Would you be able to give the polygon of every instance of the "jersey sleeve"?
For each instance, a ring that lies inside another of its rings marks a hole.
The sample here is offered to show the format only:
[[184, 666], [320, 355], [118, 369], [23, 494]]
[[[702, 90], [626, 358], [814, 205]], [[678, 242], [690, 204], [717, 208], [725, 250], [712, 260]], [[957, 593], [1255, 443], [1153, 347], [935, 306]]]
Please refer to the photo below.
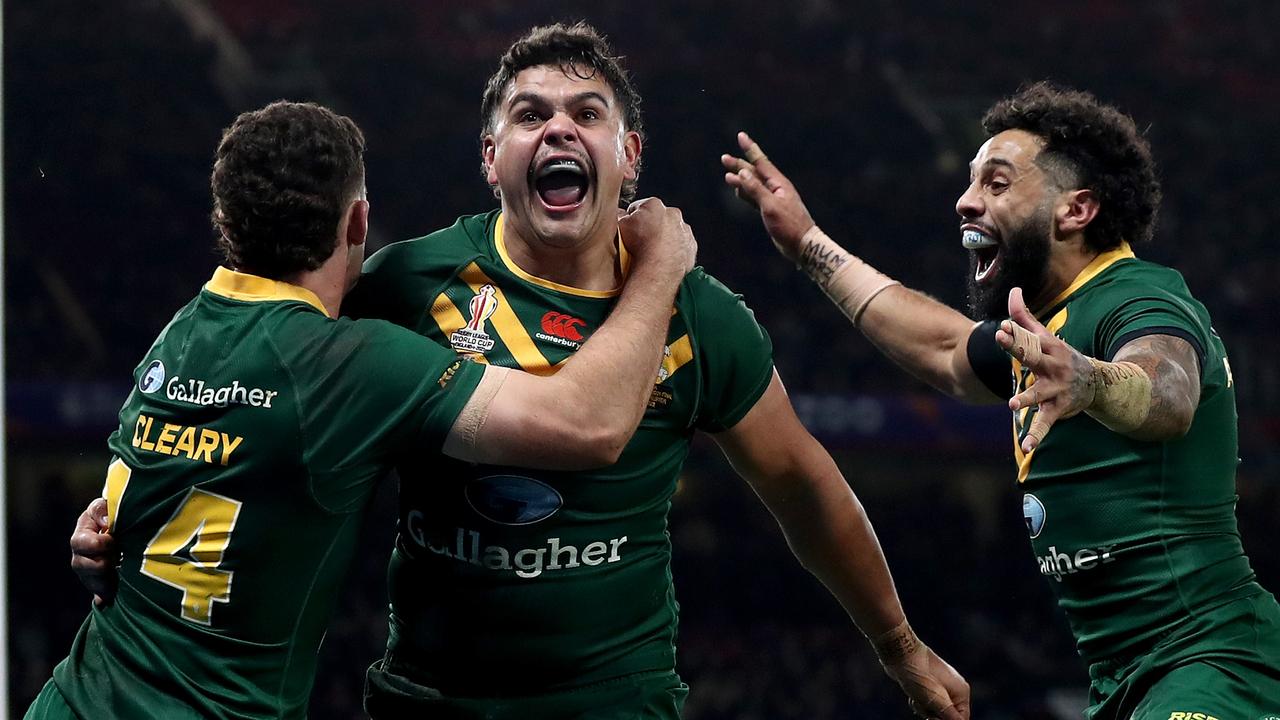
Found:
[[415, 244], [422, 243], [421, 239], [390, 244], [366, 260], [359, 281], [343, 301], [343, 314], [352, 318], [373, 318], [386, 320], [403, 327], [413, 328], [423, 308], [424, 300], [420, 278], [411, 271], [410, 262]]
[[342, 320], [302, 370], [295, 370], [302, 424], [303, 460], [309, 472], [317, 502], [333, 511], [350, 511], [367, 493], [367, 484], [381, 478], [398, 454], [406, 452], [437, 453], [484, 372], [483, 367], [470, 362], [418, 335], [380, 320]]
[[1205, 362], [1206, 349], [1210, 342], [1207, 331], [1199, 321], [1194, 309], [1173, 294], [1166, 293], [1157, 288], [1126, 283], [1111, 290], [1122, 298], [1110, 312], [1106, 313], [1099, 324], [1095, 344], [1102, 360], [1111, 361], [1122, 346], [1137, 338], [1149, 335], [1168, 335], [1181, 338], [1189, 343], [1196, 353], [1202, 373]]
[[697, 267], [685, 281], [687, 289], [692, 292], [695, 316], [694, 341], [703, 375], [700, 404], [695, 426], [705, 432], [719, 432], [731, 428], [747, 414], [768, 387], [773, 374], [772, 343], [767, 333], [744, 302], [741, 295], [735, 293]]

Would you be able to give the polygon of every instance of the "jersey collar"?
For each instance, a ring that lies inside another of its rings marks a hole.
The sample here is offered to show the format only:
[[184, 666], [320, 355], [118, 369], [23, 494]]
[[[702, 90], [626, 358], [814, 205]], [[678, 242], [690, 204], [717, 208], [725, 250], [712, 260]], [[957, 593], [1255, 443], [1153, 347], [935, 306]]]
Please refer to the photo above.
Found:
[[1100, 254], [1092, 260], [1058, 296], [1044, 305], [1035, 313], [1037, 316], [1052, 308], [1055, 308], [1110, 266], [1121, 260], [1136, 257], [1127, 241], [1122, 241], [1118, 247]]
[[[509, 256], [504, 240], [504, 216], [500, 213], [495, 222], [493, 234], [495, 247], [501, 260], [508, 270], [522, 279], [535, 285], [565, 293], [584, 297], [601, 298], [616, 297], [620, 292], [620, 288], [602, 291], [588, 290], [565, 285], [530, 274], [519, 267]], [[619, 254], [619, 264], [624, 278], [630, 273], [630, 257], [619, 235], [616, 240]]]
[[215, 271], [211, 280], [206, 283], [204, 289], [214, 294], [234, 300], [249, 302], [290, 301], [304, 302], [330, 317], [329, 313], [315, 293], [301, 286], [246, 273], [242, 273], [219, 266]]

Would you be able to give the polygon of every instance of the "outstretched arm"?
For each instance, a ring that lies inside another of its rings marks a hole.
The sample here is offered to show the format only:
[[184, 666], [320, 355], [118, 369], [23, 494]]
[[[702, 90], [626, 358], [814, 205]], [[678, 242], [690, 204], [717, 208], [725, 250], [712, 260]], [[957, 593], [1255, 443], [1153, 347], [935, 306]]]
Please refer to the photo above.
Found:
[[967, 402], [992, 403], [1000, 400], [981, 382], [968, 361], [967, 342], [976, 324], [959, 312], [919, 292], [905, 288], [845, 250], [817, 227], [792, 182], [771, 162], [745, 132], [737, 135], [744, 158], [724, 154], [721, 160], [727, 171], [724, 179], [742, 199], [759, 209], [765, 226], [779, 252], [797, 264], [886, 356], [920, 379], [947, 394]]
[[917, 638], [909, 627], [876, 535], [858, 500], [830, 456], [799, 422], [776, 373], [769, 387], [746, 416], [733, 427], [714, 436], [737, 472], [747, 481], [777, 519], [796, 558], [828, 588], [873, 645], [887, 673], [903, 688], [915, 709], [926, 717], [959, 720], [969, 717], [969, 689], [965, 680]]
[[1181, 436], [1189, 430], [1200, 398], [1199, 360], [1191, 344], [1182, 338], [1160, 334], [1143, 335], [1121, 346], [1110, 363], [1085, 356], [1048, 331], [1027, 308], [1020, 287], [1011, 290], [1009, 300], [1010, 320], [1004, 321], [996, 335], [997, 342], [1027, 366], [1037, 376], [1034, 384], [1008, 401], [1014, 411], [1033, 404], [1039, 407], [1021, 447], [1028, 453], [1040, 443], [1056, 421], [1085, 412], [1111, 430], [1139, 440], [1162, 441]]
[[697, 245], [679, 210], [651, 198], [633, 204], [618, 226], [635, 261], [620, 298], [609, 318], [558, 372], [547, 378], [491, 366], [459, 418], [443, 448], [446, 454], [471, 461], [556, 469], [575, 469], [600, 466], [615, 462], [643, 417], [657, 374], [676, 291], [685, 274], [693, 267]]

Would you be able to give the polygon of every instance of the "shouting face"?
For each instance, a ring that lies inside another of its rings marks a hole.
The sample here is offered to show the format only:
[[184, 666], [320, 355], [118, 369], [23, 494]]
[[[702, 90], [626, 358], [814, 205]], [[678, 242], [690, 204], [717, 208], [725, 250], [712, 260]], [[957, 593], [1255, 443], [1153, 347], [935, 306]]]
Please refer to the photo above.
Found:
[[639, 135], [624, 127], [623, 114], [609, 85], [589, 67], [563, 68], [543, 65], [520, 71], [502, 96], [491, 122], [492, 131], [483, 138], [482, 150], [488, 182], [499, 189], [507, 228], [525, 237], [559, 247], [575, 247], [599, 235], [611, 237], [615, 233], [620, 193], [624, 180], [635, 178], [641, 143]]
[[969, 300], [972, 315], [978, 319], [997, 319], [1007, 317], [1007, 295], [1013, 287], [1022, 287], [1028, 299], [1038, 298], [1045, 286], [1054, 227], [1053, 203], [1055, 194], [1051, 181], [1035, 161], [1043, 142], [1030, 132], [1009, 129], [989, 139], [979, 150], [971, 164], [971, 183], [955, 207], [961, 218], [962, 243], [970, 253]]

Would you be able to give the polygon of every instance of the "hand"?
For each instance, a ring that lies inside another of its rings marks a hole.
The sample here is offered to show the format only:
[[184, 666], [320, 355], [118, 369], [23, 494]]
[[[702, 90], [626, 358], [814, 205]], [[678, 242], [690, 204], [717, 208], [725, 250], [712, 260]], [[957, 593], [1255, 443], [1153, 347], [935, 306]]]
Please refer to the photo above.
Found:
[[1007, 305], [1011, 318], [1002, 322], [996, 334], [996, 342], [1035, 374], [1035, 380], [1027, 389], [1011, 398], [1008, 407], [1015, 412], [1025, 407], [1038, 406], [1022, 444], [1022, 451], [1030, 452], [1036, 448], [1057, 420], [1069, 418], [1088, 408], [1093, 402], [1096, 391], [1092, 366], [1086, 357], [1048, 331], [1027, 308], [1021, 288], [1012, 288]]
[[119, 562], [119, 553], [116, 549], [114, 538], [108, 533], [107, 502], [104, 498], [96, 498], [79, 517], [70, 540], [70, 546], [72, 551], [71, 566], [84, 586], [94, 593], [94, 602], [99, 608], [109, 604], [115, 595], [118, 577], [116, 568]]
[[682, 278], [692, 269], [696, 261], [697, 243], [690, 226], [684, 222], [681, 211], [677, 208], [667, 206], [658, 198], [645, 198], [632, 203], [619, 219], [619, 230], [629, 252], [643, 263], [660, 263]]
[[920, 643], [913, 652], [896, 662], [883, 664], [885, 671], [900, 687], [908, 697], [912, 710], [917, 716], [930, 720], [968, 720], [970, 716], [970, 686], [958, 672], [926, 646]]
[[779, 251], [790, 260], [796, 261], [801, 250], [800, 243], [805, 234], [815, 223], [794, 186], [766, 156], [756, 143], [743, 131], [737, 134], [738, 143], [747, 160], [727, 154], [720, 156], [726, 171], [725, 182], [734, 189], [737, 196], [759, 209], [766, 229]]

